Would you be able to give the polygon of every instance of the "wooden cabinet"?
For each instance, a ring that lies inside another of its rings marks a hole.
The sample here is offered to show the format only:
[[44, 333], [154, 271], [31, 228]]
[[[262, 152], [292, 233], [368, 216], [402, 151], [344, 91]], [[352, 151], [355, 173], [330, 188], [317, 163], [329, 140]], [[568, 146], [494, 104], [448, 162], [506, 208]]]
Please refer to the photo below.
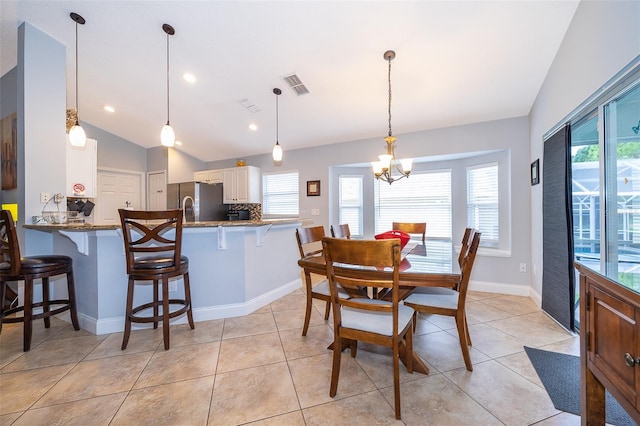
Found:
[[76, 197], [95, 198], [97, 190], [97, 141], [94, 139], [87, 139], [85, 147], [80, 147], [72, 146], [68, 141], [67, 135], [66, 152], [66, 197]]
[[194, 172], [194, 181], [199, 182], [211, 184], [223, 183], [223, 172], [220, 168], [215, 170], [207, 170]]
[[252, 203], [261, 203], [261, 177], [259, 168], [251, 166], [244, 166], [242, 167], [228, 168], [222, 170], [223, 184], [223, 204]]
[[640, 424], [640, 324], [640, 294], [576, 262], [575, 266], [580, 275], [581, 401], [582, 424], [605, 424], [605, 387], [636, 422]]

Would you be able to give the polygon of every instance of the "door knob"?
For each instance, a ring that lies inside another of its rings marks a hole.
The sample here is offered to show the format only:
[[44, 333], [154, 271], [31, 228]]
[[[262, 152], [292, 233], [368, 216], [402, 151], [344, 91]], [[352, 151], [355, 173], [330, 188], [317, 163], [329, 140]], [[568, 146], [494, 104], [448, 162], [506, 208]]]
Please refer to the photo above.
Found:
[[634, 367], [635, 364], [640, 364], [640, 357], [638, 358], [634, 358], [631, 354], [627, 353], [624, 354], [625, 364], [630, 367]]

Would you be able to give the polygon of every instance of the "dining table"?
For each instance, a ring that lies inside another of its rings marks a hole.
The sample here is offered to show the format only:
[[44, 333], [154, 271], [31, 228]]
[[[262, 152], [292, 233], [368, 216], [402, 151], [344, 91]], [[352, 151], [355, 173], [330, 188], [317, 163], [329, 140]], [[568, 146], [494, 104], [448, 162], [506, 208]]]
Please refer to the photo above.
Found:
[[[427, 238], [424, 243], [410, 240], [402, 250], [399, 277], [400, 299], [404, 299], [418, 287], [444, 287], [455, 288], [461, 279], [461, 275], [454, 246], [450, 239]], [[313, 255], [298, 259], [298, 265], [309, 272], [320, 275], [326, 275], [326, 268], [324, 256], [320, 255]], [[407, 354], [405, 346], [401, 346], [400, 355], [401, 361], [406, 365], [407, 355], [412, 357], [414, 371], [425, 374], [430, 373], [426, 364], [417, 353]], [[362, 267], [362, 277], [369, 276], [373, 279], [390, 276], [392, 272], [390, 268], [368, 268]], [[389, 298], [384, 292], [374, 296], [383, 299]], [[343, 348], [349, 347], [345, 344]], [[338, 265], [333, 265], [338, 269]]]

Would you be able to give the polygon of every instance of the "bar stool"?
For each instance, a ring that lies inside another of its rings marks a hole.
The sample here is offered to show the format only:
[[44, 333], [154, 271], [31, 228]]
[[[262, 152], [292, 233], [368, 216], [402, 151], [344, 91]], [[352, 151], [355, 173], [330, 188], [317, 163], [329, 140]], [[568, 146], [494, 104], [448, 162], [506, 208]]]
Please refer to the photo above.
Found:
[[[32, 331], [32, 320], [44, 319], [45, 328], [50, 328], [50, 316], [69, 310], [72, 323], [75, 330], [80, 330], [78, 321], [75, 297], [72, 261], [71, 257], [60, 255], [48, 255], [21, 257], [19, 245], [14, 221], [10, 212], [3, 209], [0, 213], [0, 254], [2, 258], [0, 265], [0, 285], [1, 289], [0, 300], [4, 301], [8, 283], [12, 281], [24, 281], [24, 305], [4, 310], [4, 302], [0, 308], [0, 333], [3, 323], [23, 322], [23, 348], [25, 352], [30, 350]], [[60, 299], [50, 300], [49, 278], [65, 274], [68, 288], [68, 299]], [[42, 302], [33, 302], [33, 284], [36, 279], [41, 279], [42, 285]], [[43, 308], [43, 313], [33, 314], [33, 308]], [[18, 312], [23, 312], [23, 316], [7, 317]], [[63, 305], [52, 310], [52, 306]]]
[[[182, 210], [178, 209], [165, 211], [136, 211], [119, 209], [122, 229], [124, 239], [128, 285], [125, 319], [125, 327], [122, 346], [122, 350], [126, 349], [130, 335], [132, 322], [141, 323], [152, 323], [156, 329], [160, 320], [163, 324], [164, 349], [168, 350], [170, 346], [169, 333], [170, 319], [186, 313], [190, 327], [194, 329], [191, 301], [188, 266], [188, 257], [181, 255], [182, 228], [183, 220]], [[135, 281], [153, 281], [153, 301], [133, 307]], [[184, 288], [184, 299], [169, 299], [169, 279], [183, 276]], [[148, 309], [153, 309], [153, 315], [149, 316], [137, 315], [138, 313]], [[179, 309], [170, 312], [170, 305], [180, 305]], [[159, 299], [160, 282], [162, 289], [162, 300]]]

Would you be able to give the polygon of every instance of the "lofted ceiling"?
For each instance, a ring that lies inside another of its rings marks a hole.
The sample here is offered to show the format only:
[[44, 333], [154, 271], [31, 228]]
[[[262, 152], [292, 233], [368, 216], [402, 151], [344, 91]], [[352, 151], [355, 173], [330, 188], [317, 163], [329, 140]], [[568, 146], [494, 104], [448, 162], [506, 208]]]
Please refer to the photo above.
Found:
[[[67, 106], [75, 107], [75, 24], [68, 15], [73, 11], [83, 16], [87, 23], [79, 28], [79, 95], [80, 119], [146, 148], [160, 145], [160, 131], [166, 120], [166, 37], [161, 24], [168, 23], [176, 29], [170, 40], [171, 123], [182, 146], [177, 148], [204, 161], [238, 158], [271, 152], [276, 136], [275, 86], [283, 90], [279, 100], [279, 139], [286, 155], [288, 150], [374, 137], [383, 138], [387, 132], [387, 64], [382, 54], [391, 48], [397, 55], [392, 64], [392, 122], [394, 134], [520, 116], [528, 114], [578, 5], [578, 0], [488, 1], [17, 1], [1, 0], [0, 7], [1, 75], [17, 65], [17, 28], [24, 20], [67, 46]], [[310, 92], [298, 97], [281, 78], [295, 72]], [[181, 76], [187, 71], [196, 76], [196, 83], [187, 83]], [[260, 110], [253, 113], [240, 103], [247, 99]], [[115, 107], [115, 113], [105, 112], [103, 105]], [[247, 127], [253, 123], [258, 127], [254, 132]]]

